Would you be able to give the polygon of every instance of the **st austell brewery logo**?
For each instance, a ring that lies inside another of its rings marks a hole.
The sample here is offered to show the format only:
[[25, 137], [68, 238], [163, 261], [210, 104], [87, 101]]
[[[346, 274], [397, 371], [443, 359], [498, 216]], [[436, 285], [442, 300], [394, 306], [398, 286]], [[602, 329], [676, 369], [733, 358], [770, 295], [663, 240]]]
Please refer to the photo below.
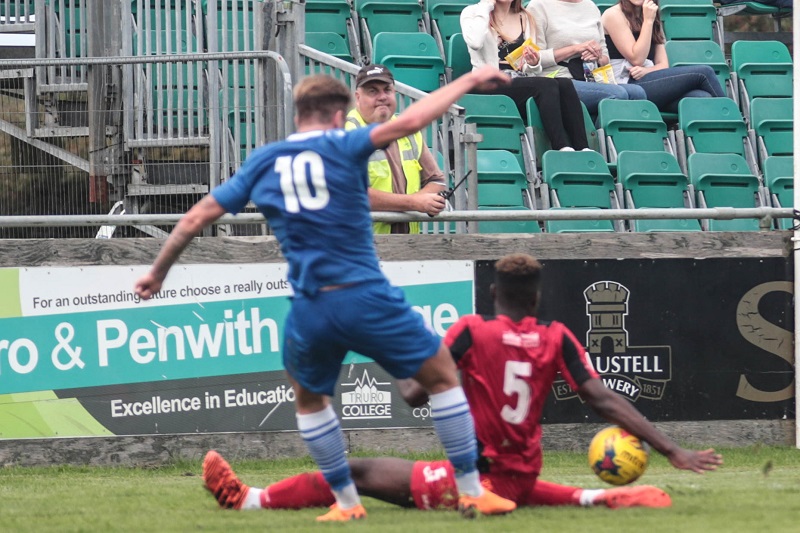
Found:
[[[630, 291], [620, 283], [612, 281], [595, 282], [584, 290], [589, 326], [586, 339], [588, 355], [594, 368], [600, 375], [606, 387], [635, 402], [640, 398], [655, 400], [662, 399], [667, 383], [671, 380], [671, 346], [629, 346], [629, 335], [625, 321], [628, 315]], [[563, 400], [578, 396], [564, 380], [558, 380], [553, 385], [557, 400]]]

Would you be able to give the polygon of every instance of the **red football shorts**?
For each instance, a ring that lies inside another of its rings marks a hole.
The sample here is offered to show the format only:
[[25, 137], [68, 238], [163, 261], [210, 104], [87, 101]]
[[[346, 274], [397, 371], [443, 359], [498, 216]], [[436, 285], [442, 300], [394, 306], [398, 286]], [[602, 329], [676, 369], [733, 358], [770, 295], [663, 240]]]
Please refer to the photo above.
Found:
[[[422, 510], [457, 509], [458, 493], [452, 466], [448, 461], [435, 461], [431, 462], [417, 461], [413, 467], [410, 486], [412, 495], [417, 508]], [[481, 482], [484, 487], [498, 495], [511, 500], [521, 506], [525, 506], [534, 504], [532, 497], [533, 490], [536, 482], [536, 476], [503, 475], [481, 474]]]

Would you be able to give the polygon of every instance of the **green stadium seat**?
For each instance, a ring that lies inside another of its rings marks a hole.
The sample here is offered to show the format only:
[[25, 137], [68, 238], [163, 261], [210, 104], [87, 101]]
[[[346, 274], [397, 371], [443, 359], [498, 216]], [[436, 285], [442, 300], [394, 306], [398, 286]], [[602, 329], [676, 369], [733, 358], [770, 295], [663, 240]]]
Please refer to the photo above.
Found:
[[751, 103], [751, 126], [755, 133], [760, 162], [763, 164], [769, 156], [793, 156], [793, 98], [754, 98]]
[[711, 0], [661, 0], [659, 4], [661, 17], [663, 23], [664, 31], [667, 40], [713, 40], [716, 21], [716, 8]]
[[514, 184], [520, 189], [527, 189], [527, 181], [526, 174], [521, 168], [515, 155], [506, 150], [482, 150], [477, 150], [478, 178], [479, 183], [501, 183]]
[[668, 151], [669, 144], [666, 124], [662, 119], [660, 112], [653, 102], [646, 100], [619, 100], [605, 99], [600, 102], [598, 108], [598, 123], [603, 132], [610, 167], [615, 167], [618, 154], [626, 150], [647, 151]]
[[[764, 162], [764, 177], [767, 188], [770, 194], [771, 206], [776, 207], [793, 208], [794, 204], [794, 177], [793, 156], [771, 156]], [[778, 228], [786, 230], [792, 229], [794, 221], [790, 219], [783, 218], [778, 220]]]
[[474, 3], [474, 0], [427, 0], [425, 3], [426, 11], [431, 23], [431, 34], [440, 39], [444, 50], [454, 34], [461, 33], [460, 16], [461, 12], [465, 7]]
[[607, 9], [617, 4], [619, 0], [593, 0], [593, 1], [600, 11], [602, 13]]
[[330, 55], [349, 62], [355, 62], [350, 53], [347, 43], [343, 37], [336, 33], [332, 32], [307, 32], [305, 35], [305, 44], [315, 49]]
[[451, 81], [472, 70], [472, 66], [467, 45], [461, 33], [458, 33], [451, 36], [446, 49], [446, 63], [448, 80]]
[[712, 67], [722, 87], [726, 89], [729, 97], [738, 100], [738, 89], [732, 86], [730, 75], [730, 68], [718, 43], [711, 40], [689, 40], [687, 41], [667, 41], [665, 46], [670, 66], [705, 65]]
[[351, 10], [350, 5], [347, 0], [306, 0], [305, 5], [305, 25], [306, 31], [321, 32], [332, 32], [337, 34], [347, 41], [348, 38], [348, 23], [351, 19]]
[[[747, 162], [742, 156], [735, 154], [694, 153], [688, 157], [688, 166], [690, 180], [696, 191], [698, 207], [719, 207], [752, 208], [757, 207], [757, 198], [759, 194], [759, 180], [751, 171]], [[754, 219], [734, 219], [732, 220], [708, 220], [708, 229], [712, 231], [759, 231], [759, 221]]]
[[503, 95], [481, 95], [469, 94], [464, 96], [458, 101], [458, 105], [465, 107], [465, 122], [477, 124], [478, 133], [483, 134], [483, 139], [478, 145], [479, 150], [507, 150], [515, 156], [521, 168], [526, 169], [522, 144], [525, 133], [525, 126], [514, 102], [510, 97]]
[[686, 139], [689, 154], [696, 152], [707, 153], [730, 153], [748, 157], [747, 127], [736, 103], [728, 98], [683, 98], [679, 103], [679, 125]]
[[[479, 222], [479, 233], [483, 234], [492, 233], [540, 233], [543, 231], [536, 220], [524, 221], [519, 221], [483, 221]], [[498, 207], [480, 206], [478, 210], [489, 211], [506, 210], [519, 211], [521, 210], [528, 211], [528, 207]]]
[[396, 32], [383, 32], [375, 35], [373, 45], [373, 63], [383, 64], [391, 70], [396, 80], [414, 87], [423, 91], [430, 92], [439, 88], [444, 78], [444, 61], [440, 55], [434, 39], [431, 35], [419, 32], [406, 33]]
[[[478, 209], [485, 211], [510, 210], [519, 210], [528, 211], [528, 208], [524, 206], [523, 195], [517, 184], [513, 183], [490, 182], [478, 184]], [[536, 221], [480, 221], [479, 226], [479, 233], [540, 233], [541, 229]]]
[[[677, 161], [673, 155], [662, 151], [624, 151], [619, 154], [617, 168], [618, 178], [624, 189], [626, 207], [639, 209], [656, 208], [678, 208], [691, 207], [689, 184], [688, 179], [682, 172]], [[631, 220], [631, 228], [638, 232], [671, 231], [700, 231], [701, 227], [698, 220], [690, 219], [674, 219], [656, 220]]]
[[490, 182], [486, 183], [478, 183], [478, 207], [492, 207], [496, 208], [507, 207], [525, 207], [521, 190], [515, 183]]
[[[605, 161], [597, 152], [566, 152], [550, 150], [543, 155], [543, 181], [549, 187], [552, 208], [607, 209], [620, 207], [616, 193], [614, 180]], [[612, 221], [585, 221], [577, 220], [555, 221], [549, 220], [544, 223], [547, 232], [578, 232], [615, 231]]]
[[731, 47], [731, 62], [733, 71], [738, 79], [739, 98], [745, 118], [749, 120], [749, 104], [752, 99], [758, 97], [793, 97], [792, 81], [793, 77], [793, 65], [791, 56], [786, 45], [778, 41], [736, 41]]
[[403, 33], [420, 32], [422, 28], [422, 8], [418, 0], [355, 0], [355, 6], [360, 22], [360, 29], [363, 49], [367, 51], [371, 50], [370, 46], [374, 46], [375, 37], [380, 33], [389, 32], [398, 32]]

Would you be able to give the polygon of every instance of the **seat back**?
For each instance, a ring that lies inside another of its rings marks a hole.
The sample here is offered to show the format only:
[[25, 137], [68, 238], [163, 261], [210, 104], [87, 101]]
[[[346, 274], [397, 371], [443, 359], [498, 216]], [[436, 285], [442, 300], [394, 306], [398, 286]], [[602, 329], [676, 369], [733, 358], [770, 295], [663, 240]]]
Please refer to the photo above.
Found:
[[726, 88], [730, 78], [730, 68], [720, 47], [717, 43], [711, 40], [689, 40], [685, 41], [667, 41], [665, 45], [670, 66], [707, 65], [713, 69], [720, 83], [721, 87]]
[[515, 155], [521, 169], [525, 167], [520, 136], [525, 133], [525, 127], [514, 102], [510, 97], [503, 95], [464, 95], [457, 104], [465, 108], [465, 122], [477, 124], [478, 133], [483, 134], [483, 139], [478, 145], [479, 150], [506, 150]]
[[550, 150], [543, 155], [543, 180], [557, 196], [560, 206], [578, 208], [590, 207], [603, 208], [612, 208], [611, 199], [611, 194], [615, 194], [614, 180], [605, 161], [598, 153], [593, 151], [569, 152], [556, 151]]
[[[736, 154], [719, 154], [697, 153], [689, 156], [688, 161], [689, 178], [699, 195], [703, 197], [707, 207], [720, 207], [751, 208], [756, 207], [756, 196], [759, 190], [759, 182], [757, 177], [752, 174], [744, 158]], [[757, 231], [759, 227], [758, 221], [753, 219], [735, 219], [733, 220], [709, 220], [709, 229], [714, 230], [737, 231]]]
[[401, 33], [395, 32], [383, 32], [374, 36], [373, 43], [373, 63], [383, 64], [391, 70], [396, 80], [414, 87], [420, 90], [430, 92], [439, 88], [442, 79], [444, 75], [444, 62], [439, 53], [435, 40], [430, 34], [418, 32]]
[[435, 21], [446, 49], [446, 43], [457, 33], [461, 33], [460, 18], [461, 12], [465, 7], [474, 3], [472, 0], [426, 0], [425, 5], [426, 9], [430, 17], [431, 21]]
[[732, 69], [744, 84], [749, 99], [760, 97], [789, 97], [793, 96], [792, 89], [793, 63], [787, 47], [779, 41], [735, 41], [731, 48]]
[[479, 183], [494, 183], [513, 184], [519, 190], [527, 188], [527, 179], [525, 173], [521, 168], [515, 155], [507, 150], [482, 150], [477, 150], [478, 179]]
[[688, 178], [682, 173], [678, 163], [674, 156], [666, 152], [656, 151], [652, 152], [648, 151], [637, 152], [633, 151], [620, 152], [617, 166], [618, 178], [624, 189], [630, 192], [636, 208], [665, 208], [676, 207], [681, 208], [685, 206], [684, 195], [688, 185]]
[[306, 31], [321, 32], [332, 32], [337, 34], [346, 40], [348, 37], [347, 22], [351, 17], [350, 4], [345, 0], [306, 0], [305, 5], [305, 25]]
[[451, 69], [451, 79], [455, 79], [472, 70], [472, 66], [467, 45], [461, 33], [457, 33], [452, 35], [446, 47], [447, 67]]
[[350, 53], [348, 45], [345, 39], [339, 34], [332, 32], [307, 32], [305, 35], [305, 44], [315, 49], [346, 61], [353, 62], [353, 58]]
[[601, 101], [598, 107], [598, 121], [607, 138], [611, 138], [618, 154], [627, 150], [664, 151], [664, 141], [667, 137], [667, 127], [654, 103], [647, 100], [618, 100], [606, 99]]
[[[483, 234], [492, 233], [541, 233], [542, 231], [537, 221], [533, 220], [512, 220], [508, 221], [483, 221], [479, 222], [479, 233]], [[499, 207], [483, 206], [479, 206], [479, 210], [486, 211], [508, 210], [519, 211], [529, 211], [528, 207], [510, 206]]]
[[378, 34], [384, 32], [418, 32], [420, 28], [420, 22], [422, 18], [422, 9], [420, 3], [416, 0], [356, 0], [356, 10], [360, 18], [365, 20], [370, 34], [374, 38]]
[[793, 98], [754, 98], [751, 103], [751, 125], [758, 137], [762, 139], [768, 156], [779, 155], [793, 155]]
[[524, 207], [523, 197], [520, 189], [514, 183], [496, 183], [491, 182], [487, 183], [478, 183], [478, 207], [491, 207], [495, 208], [508, 207]]
[[660, 0], [659, 7], [665, 35], [667, 40], [712, 40], [714, 36], [714, 24], [716, 20], [716, 8], [711, 0]]
[[735, 102], [728, 98], [683, 98], [679, 103], [679, 125], [688, 139], [691, 139], [696, 151], [706, 153], [732, 153], [745, 156], [744, 141], [747, 135], [747, 128], [743, 118]]
[[[769, 191], [778, 201], [773, 203], [773, 207], [794, 208], [794, 177], [793, 156], [772, 156], [767, 158], [764, 164], [764, 175], [765, 183]], [[778, 219], [780, 229], [791, 229], [793, 224], [793, 219]]]

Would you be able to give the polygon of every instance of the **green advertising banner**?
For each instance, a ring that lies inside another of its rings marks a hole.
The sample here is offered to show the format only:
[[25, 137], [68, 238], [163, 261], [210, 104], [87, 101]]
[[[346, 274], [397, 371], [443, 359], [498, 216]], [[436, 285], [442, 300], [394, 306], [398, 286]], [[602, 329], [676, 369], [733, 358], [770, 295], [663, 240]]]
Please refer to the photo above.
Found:
[[[265, 382], [271, 391], [286, 387], [281, 358], [284, 319], [289, 309], [291, 290], [286, 280], [286, 264], [248, 264], [240, 265], [187, 265], [174, 268], [161, 292], [153, 300], [141, 301], [132, 291], [134, 281], [147, 268], [110, 266], [59, 268], [0, 269], [0, 287], [4, 296], [0, 308], [0, 438], [148, 433], [149, 421], [137, 428], [113, 423], [132, 414], [154, 416], [152, 427], [159, 433], [187, 431], [177, 413], [198, 413], [217, 404], [218, 396], [204, 389], [206, 383], [226, 391], [226, 377], [233, 384]], [[404, 288], [408, 300], [439, 336], [462, 315], [473, 312], [474, 270], [471, 261], [390, 262], [382, 265], [391, 282]], [[208, 432], [246, 430], [203, 420], [192, 420], [193, 428]], [[351, 353], [345, 364], [370, 363], [369, 359]], [[247, 401], [225, 401], [226, 407], [253, 407]], [[227, 409], [226, 419], [236, 414]], [[295, 429], [291, 426], [264, 429]], [[267, 397], [264, 389], [255, 393]]]

